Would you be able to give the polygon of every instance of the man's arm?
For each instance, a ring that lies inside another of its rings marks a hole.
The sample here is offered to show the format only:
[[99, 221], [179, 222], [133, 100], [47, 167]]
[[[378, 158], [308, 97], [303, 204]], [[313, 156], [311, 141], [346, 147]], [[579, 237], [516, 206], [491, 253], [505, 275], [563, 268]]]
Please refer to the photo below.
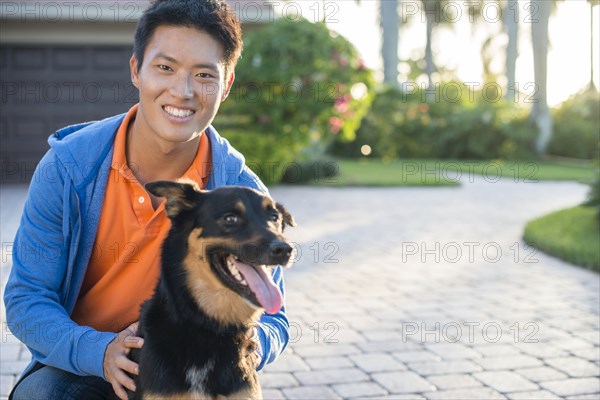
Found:
[[7, 324], [12, 333], [27, 346], [36, 360], [42, 363], [81, 375], [93, 375], [103, 377], [103, 356], [107, 345], [115, 338], [116, 334], [97, 331], [89, 327], [80, 326], [72, 321], [64, 306], [65, 298], [72, 284], [68, 268], [69, 259], [74, 256], [70, 247], [72, 236], [70, 220], [70, 210], [66, 209], [70, 185], [65, 182], [65, 169], [50, 149], [39, 164], [33, 176], [23, 214], [13, 247], [13, 265], [4, 296], [7, 314]]
[[[289, 341], [289, 322], [286, 315], [285, 304], [277, 314], [270, 314], [264, 313], [260, 319], [257, 328], [260, 346], [258, 350], [261, 360], [257, 370], [261, 370], [268, 364], [276, 360], [279, 355], [283, 353]], [[237, 180], [236, 184], [243, 186], [251, 187], [268, 194], [268, 189], [252, 171], [246, 165]], [[274, 281], [279, 287], [285, 300], [285, 292], [282, 268], [279, 266], [274, 269], [273, 275]]]
[[[277, 314], [270, 314], [264, 313], [260, 319], [257, 328], [260, 346], [258, 350], [261, 359], [257, 370], [261, 370], [268, 364], [276, 360], [279, 355], [285, 350], [289, 340], [289, 322], [285, 312], [285, 304]], [[279, 287], [285, 299], [284, 286], [282, 268], [278, 266], [275, 269], [273, 275], [274, 281]]]

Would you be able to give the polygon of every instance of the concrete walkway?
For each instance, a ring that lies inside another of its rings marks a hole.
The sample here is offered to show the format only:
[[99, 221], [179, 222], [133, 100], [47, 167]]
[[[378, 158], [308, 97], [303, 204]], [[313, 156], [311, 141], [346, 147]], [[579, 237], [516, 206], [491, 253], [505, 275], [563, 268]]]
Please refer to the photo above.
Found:
[[[340, 189], [299, 187], [276, 187], [271, 194], [294, 214], [299, 226], [289, 230], [289, 236], [298, 246], [297, 264], [286, 274], [288, 312], [291, 324], [291, 342], [285, 354], [261, 375], [265, 399], [387, 398], [392, 399], [598, 399], [600, 395], [600, 276], [547, 256], [527, 247], [520, 239], [526, 221], [550, 211], [579, 204], [584, 198], [588, 187], [574, 183], [529, 183], [506, 180], [492, 182], [478, 178], [457, 188]], [[30, 355], [3, 329], [0, 395], [5, 396]], [[2, 187], [2, 243], [10, 242], [22, 206], [23, 188]], [[2, 264], [2, 288], [9, 266]]]

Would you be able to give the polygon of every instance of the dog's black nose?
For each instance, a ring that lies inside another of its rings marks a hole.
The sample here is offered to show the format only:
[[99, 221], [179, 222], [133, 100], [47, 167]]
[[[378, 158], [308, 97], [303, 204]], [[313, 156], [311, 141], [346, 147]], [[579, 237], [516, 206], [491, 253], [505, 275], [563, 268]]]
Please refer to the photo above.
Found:
[[275, 241], [270, 244], [270, 256], [274, 263], [281, 264], [287, 264], [288, 261], [292, 253], [292, 247], [287, 243], [283, 241]]

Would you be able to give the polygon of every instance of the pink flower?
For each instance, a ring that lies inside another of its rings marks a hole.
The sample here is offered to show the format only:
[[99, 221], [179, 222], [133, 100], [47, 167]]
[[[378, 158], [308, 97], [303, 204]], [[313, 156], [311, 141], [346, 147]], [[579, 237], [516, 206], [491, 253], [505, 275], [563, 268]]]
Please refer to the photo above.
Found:
[[344, 113], [349, 109], [350, 101], [350, 94], [346, 94], [337, 98], [335, 101], [335, 107], [336, 111], [340, 113]]
[[329, 125], [330, 131], [334, 134], [336, 134], [342, 129], [344, 122], [341, 118], [333, 116], [334, 117], [330, 117], [329, 121]]

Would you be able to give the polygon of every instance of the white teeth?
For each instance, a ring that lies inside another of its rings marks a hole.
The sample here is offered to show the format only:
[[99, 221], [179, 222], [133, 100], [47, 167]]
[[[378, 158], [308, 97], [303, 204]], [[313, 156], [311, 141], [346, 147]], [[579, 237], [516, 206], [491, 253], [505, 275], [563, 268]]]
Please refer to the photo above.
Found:
[[176, 117], [187, 117], [195, 113], [194, 112], [194, 111], [188, 109], [188, 110], [179, 109], [174, 107], [168, 106], [164, 106], [163, 109], [169, 114]]
[[[227, 259], [227, 264], [229, 271], [236, 280], [240, 283], [244, 285], [247, 285], [247, 283], [239, 271], [235, 266], [235, 263], [234, 258], [230, 257], [228, 258]], [[237, 260], [237, 257], [235, 257], [235, 260]]]

